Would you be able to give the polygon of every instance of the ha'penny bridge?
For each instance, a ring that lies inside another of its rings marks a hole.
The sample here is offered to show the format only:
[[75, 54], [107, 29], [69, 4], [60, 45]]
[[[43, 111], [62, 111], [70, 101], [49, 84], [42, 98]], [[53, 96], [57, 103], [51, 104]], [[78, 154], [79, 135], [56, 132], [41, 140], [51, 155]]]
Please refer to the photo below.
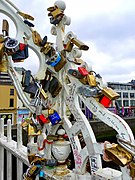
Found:
[[[17, 30], [17, 34], [15, 38], [10, 37], [9, 30], [9, 25], [7, 20], [3, 20], [2, 34], [0, 36], [0, 72], [8, 72], [13, 82], [19, 97], [23, 103], [30, 111], [29, 117], [22, 120], [22, 122], [17, 124], [17, 140], [12, 140], [11, 129], [11, 120], [7, 121], [7, 136], [4, 135], [4, 119], [0, 119], [0, 180], [11, 180], [14, 173], [16, 173], [16, 180], [53, 179], [69, 179], [73, 180], [86, 179], [97, 180], [102, 179], [129, 180], [133, 180], [135, 176], [135, 145], [133, 133], [126, 121], [117, 115], [107, 110], [113, 100], [114, 101], [120, 96], [115, 91], [102, 82], [102, 77], [96, 72], [81, 58], [83, 51], [86, 51], [90, 48], [78, 38], [72, 31], [66, 32], [65, 27], [71, 23], [70, 17], [66, 16], [64, 12], [66, 5], [63, 1], [56, 1], [53, 6], [47, 8], [49, 18], [52, 25], [51, 32], [56, 38], [56, 43], [48, 42], [47, 36], [41, 37], [39, 33], [33, 29], [34, 25], [33, 22], [34, 18], [18, 9], [13, 3], [8, 0], [0, 0], [0, 12], [8, 16], [14, 23]], [[96, 117], [106, 125], [112, 128], [116, 133], [117, 143], [111, 143], [107, 141], [103, 143], [98, 142], [92, 127], [79, 105], [79, 99], [85, 104]], [[33, 76], [30, 70], [25, 70], [20, 76], [16, 71], [13, 64], [27, 60], [29, 48], [37, 54], [40, 66], [37, 74]], [[117, 164], [119, 170], [102, 167], [102, 161], [113, 162]], [[28, 134], [27, 145], [25, 146], [22, 141], [22, 129]], [[16, 158], [16, 171], [14, 172], [12, 161], [13, 157]], [[4, 173], [4, 164], [6, 164], [6, 176]], [[4, 152], [6, 152], [6, 158], [4, 158]], [[75, 119], [72, 121], [71, 116]], [[24, 172], [24, 164], [26, 169]]]

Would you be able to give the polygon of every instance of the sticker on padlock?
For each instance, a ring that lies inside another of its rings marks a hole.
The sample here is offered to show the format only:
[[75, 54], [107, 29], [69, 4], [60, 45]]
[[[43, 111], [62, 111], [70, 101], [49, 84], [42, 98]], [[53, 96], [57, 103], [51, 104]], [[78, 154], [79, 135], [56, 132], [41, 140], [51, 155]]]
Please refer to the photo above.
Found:
[[47, 62], [47, 64], [52, 66], [53, 67], [54, 67], [60, 62], [61, 58], [59, 51], [58, 53], [55, 53], [54, 56], [50, 57], [50, 58]]
[[86, 69], [85, 67], [78, 67], [78, 71], [84, 76], [87, 76], [89, 73]]
[[53, 126], [54, 125], [58, 124], [61, 120], [61, 119], [58, 113], [54, 110], [49, 110], [49, 113], [48, 118], [51, 122]]

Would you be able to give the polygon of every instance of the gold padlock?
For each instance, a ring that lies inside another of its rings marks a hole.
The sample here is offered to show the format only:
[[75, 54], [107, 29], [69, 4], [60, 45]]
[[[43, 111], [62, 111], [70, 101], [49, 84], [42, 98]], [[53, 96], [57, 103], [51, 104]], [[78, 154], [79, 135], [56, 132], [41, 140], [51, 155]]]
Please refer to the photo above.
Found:
[[135, 178], [135, 163], [133, 161], [129, 164], [130, 170], [130, 176], [133, 178]]
[[4, 54], [4, 43], [0, 43], [0, 63], [2, 63], [2, 61]]
[[37, 46], [41, 46], [40, 45], [42, 41], [42, 39], [40, 35], [37, 31], [33, 31], [32, 33], [32, 37], [34, 44], [36, 44]]
[[87, 76], [82, 77], [84, 78], [78, 79], [81, 83], [85, 85], [89, 83], [88, 82]]
[[53, 17], [54, 18], [55, 18], [61, 14], [62, 14], [61, 10], [58, 8], [55, 9], [55, 10], [51, 12], [51, 13]]
[[41, 94], [44, 98], [45, 99], [49, 98], [48, 97], [48, 96], [43, 89], [44, 88], [40, 89], [40, 92]]
[[30, 15], [19, 11], [17, 13], [25, 19], [28, 19], [33, 21], [34, 19], [35, 18]]
[[36, 133], [34, 129], [34, 127], [29, 124], [28, 127], [28, 136], [37, 136], [41, 134], [41, 131], [40, 130]]
[[40, 52], [43, 52], [46, 56], [48, 54], [51, 49], [51, 45], [48, 43], [46, 43], [44, 47], [41, 48]]
[[60, 62], [55, 66], [54, 67], [55, 71], [57, 72], [61, 70], [65, 65], [67, 62], [63, 55], [61, 54], [63, 53], [60, 54], [61, 58]]
[[97, 85], [95, 76], [92, 74], [88, 74], [87, 76], [88, 84], [93, 87], [96, 87]]
[[77, 46], [80, 50], [88, 50], [90, 48], [81, 41], [75, 38], [73, 38], [72, 37], [71, 42]]
[[103, 94], [111, 100], [113, 100], [118, 99], [120, 95], [112, 89], [108, 87], [106, 87], [102, 89], [102, 94]]
[[71, 40], [69, 40], [66, 45], [65, 51], [66, 49], [67, 52], [71, 52], [73, 47], [73, 42], [72, 44]]
[[4, 36], [8, 36], [9, 34], [9, 24], [7, 20], [3, 19], [2, 30]]
[[133, 160], [133, 158], [132, 154], [125, 149], [121, 146], [117, 144], [112, 144], [111, 146], [106, 148], [105, 151], [105, 152], [110, 159], [118, 165], [122, 166], [123, 167], [125, 166]]
[[3, 43], [5, 40], [4, 36], [2, 35], [4, 34], [0, 34], [0, 43]]
[[8, 58], [6, 54], [5, 53], [1, 62], [0, 60], [0, 72], [7, 72], [8, 62]]

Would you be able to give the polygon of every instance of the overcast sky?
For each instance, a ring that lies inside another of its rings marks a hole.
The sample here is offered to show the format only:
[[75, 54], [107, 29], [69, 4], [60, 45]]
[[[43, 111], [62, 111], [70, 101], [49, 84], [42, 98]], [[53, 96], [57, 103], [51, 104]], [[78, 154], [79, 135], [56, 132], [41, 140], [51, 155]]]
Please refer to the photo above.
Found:
[[[89, 46], [89, 50], [86, 52], [82, 51], [82, 59], [92, 65], [93, 70], [100, 74], [106, 81], [116, 82], [128, 82], [135, 78], [135, 0], [65, 0], [66, 6], [65, 14], [71, 17], [71, 25], [68, 27], [66, 27], [66, 32], [73, 31], [81, 41], [85, 42]], [[30, 1], [26, 0], [13, 0], [12, 2], [22, 11], [31, 15], [35, 18], [34, 22], [35, 26], [34, 29], [38, 31], [43, 38], [46, 34], [49, 41], [55, 42], [55, 38], [50, 33], [51, 25], [49, 22], [49, 20], [47, 8], [54, 5], [55, 0], [34, 0]], [[34, 61], [32, 66], [30, 65], [31, 63], [25, 61], [25, 65], [27, 68], [32, 67], [32, 69], [36, 69], [37, 65], [37, 61]]]

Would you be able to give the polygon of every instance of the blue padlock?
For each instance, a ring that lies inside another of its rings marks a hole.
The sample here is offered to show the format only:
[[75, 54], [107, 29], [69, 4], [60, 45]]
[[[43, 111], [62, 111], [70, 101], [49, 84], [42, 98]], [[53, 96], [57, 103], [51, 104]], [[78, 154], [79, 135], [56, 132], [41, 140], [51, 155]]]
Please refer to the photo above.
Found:
[[39, 180], [45, 180], [46, 177], [44, 171], [40, 171], [39, 176]]
[[54, 125], [58, 124], [61, 120], [60, 116], [59, 115], [55, 110], [53, 113], [54, 114], [49, 114], [48, 118], [51, 122], [53, 126]]
[[[52, 66], [53, 67], [54, 67], [60, 62], [61, 58], [59, 51], [56, 55], [57, 55], [57, 59], [56, 57], [55, 61], [48, 60], [47, 63], [47, 64]], [[53, 58], [52, 56], [51, 59]]]

